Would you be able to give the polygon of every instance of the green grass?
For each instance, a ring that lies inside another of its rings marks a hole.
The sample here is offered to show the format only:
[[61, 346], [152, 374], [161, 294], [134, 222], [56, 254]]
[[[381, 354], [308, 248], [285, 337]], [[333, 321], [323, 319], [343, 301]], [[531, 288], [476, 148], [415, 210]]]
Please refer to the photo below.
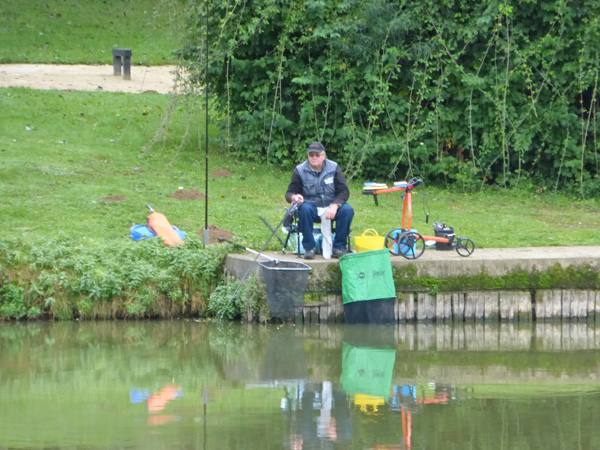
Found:
[[173, 63], [173, 51], [177, 46], [176, 20], [182, 3], [172, 0], [35, 0], [24, 2], [9, 0], [0, 0], [0, 63], [106, 64], [112, 64], [112, 48], [132, 48], [132, 65], [160, 65]]
[[[167, 215], [171, 222], [188, 233], [201, 232], [205, 224], [205, 200], [184, 201], [168, 197], [180, 187], [205, 193], [204, 116], [183, 100], [173, 104], [171, 97], [155, 94], [121, 94], [105, 92], [71, 92], [0, 89], [0, 222], [3, 232], [0, 239], [47, 239], [58, 234], [114, 246], [128, 239], [130, 225], [146, 222], [146, 203]], [[184, 10], [182, 3], [174, 0], [55, 0], [24, 2], [0, 0], [0, 62], [111, 64], [111, 48], [124, 47], [133, 49], [133, 64], [172, 64], [173, 49], [177, 48]], [[420, 188], [413, 195], [413, 228], [431, 235], [434, 221], [443, 221], [454, 227], [458, 235], [472, 239], [478, 248], [565, 245], [596, 245], [600, 239], [597, 222], [600, 206], [596, 199], [581, 201], [547, 193], [495, 190], [469, 194], [426, 186], [427, 197]], [[208, 178], [208, 223], [232, 231], [240, 242], [255, 248], [261, 247], [271, 233], [258, 217], [259, 213], [274, 226], [281, 220], [286, 204], [283, 197], [293, 167], [276, 167], [241, 160], [220, 150], [216, 143], [210, 147], [209, 170], [228, 169], [232, 176]], [[380, 207], [375, 207], [372, 198], [361, 193], [362, 179], [351, 181], [351, 203], [356, 211], [353, 232], [354, 236], [371, 227], [381, 234], [401, 225], [401, 194], [380, 195]], [[143, 151], [163, 125], [163, 116], [173, 107], [166, 134], [147, 152]], [[188, 124], [193, 124], [185, 146], [180, 146]], [[103, 201], [108, 196], [123, 196], [123, 201]], [[274, 238], [269, 248], [280, 249], [280, 244]]]
[[[258, 251], [272, 234], [259, 217], [259, 213], [275, 227], [282, 218], [287, 205], [283, 198], [293, 167], [280, 167], [242, 160], [218, 148], [216, 124], [211, 126], [208, 171], [228, 170], [231, 176], [206, 178], [203, 100], [148, 93], [132, 94], [0, 88], [0, 270], [0, 319], [49, 317], [57, 319], [133, 317], [170, 317], [174, 314], [205, 315], [215, 289], [223, 281], [217, 266], [224, 255], [224, 248], [202, 248], [195, 234], [203, 235], [206, 212], [209, 224], [233, 232], [237, 241]], [[177, 0], [54, 0], [23, 2], [0, 0], [0, 63], [112, 64], [111, 48], [132, 48], [132, 64], [173, 64], [185, 9]], [[434, 221], [443, 221], [454, 227], [458, 235], [473, 239], [477, 248], [564, 245], [596, 245], [600, 239], [597, 223], [600, 207], [598, 200], [578, 201], [560, 195], [522, 191], [491, 190], [470, 194], [427, 186], [427, 197], [421, 187], [413, 195], [413, 228], [431, 235]], [[371, 227], [382, 235], [401, 224], [402, 202], [398, 193], [381, 196], [378, 208], [361, 190], [363, 179], [351, 181], [351, 203], [356, 212], [352, 228], [354, 236]], [[191, 236], [187, 245], [176, 249], [164, 247], [158, 240], [135, 244], [128, 235], [132, 224], [144, 224], [149, 213], [147, 203]], [[208, 194], [208, 200], [180, 200], [170, 196], [181, 188]], [[280, 250], [282, 245], [273, 237], [267, 249]]]
[[[45, 91], [12, 88], [0, 90], [0, 106], [4, 112], [0, 125], [0, 216], [3, 230], [2, 239], [42, 240], [60, 234], [87, 241], [113, 245], [129, 240], [129, 228], [136, 223], [145, 223], [148, 212], [146, 204], [165, 214], [172, 223], [188, 233], [203, 232], [206, 200], [180, 200], [169, 196], [180, 188], [205, 192], [205, 165], [203, 127], [180, 149], [187, 121], [204, 124], [203, 112], [189, 109], [184, 102], [175, 103], [168, 131], [150, 150], [144, 151], [160, 127], [171, 98], [157, 94], [136, 94]], [[596, 200], [578, 201], [553, 194], [495, 190], [466, 194], [426, 186], [426, 196], [421, 188], [413, 194], [413, 227], [422, 233], [433, 233], [433, 221], [444, 221], [460, 235], [471, 238], [478, 248], [565, 245], [596, 245], [600, 237], [597, 222], [600, 206]], [[280, 222], [287, 205], [283, 198], [292, 168], [282, 168], [239, 160], [218, 150], [215, 145], [209, 152], [209, 173], [219, 170], [230, 170], [230, 177], [208, 177], [208, 224], [232, 231], [241, 243], [259, 249], [272, 233], [259, 219], [259, 213], [274, 226]], [[380, 196], [380, 206], [375, 206], [372, 197], [361, 195], [362, 179], [351, 182], [351, 203], [357, 213], [352, 227], [354, 236], [371, 227], [381, 234], [401, 224], [401, 196], [397, 193]], [[280, 245], [274, 238], [268, 248], [279, 249]], [[122, 201], [103, 200], [112, 196], [124, 197]], [[424, 222], [429, 210], [429, 224]]]

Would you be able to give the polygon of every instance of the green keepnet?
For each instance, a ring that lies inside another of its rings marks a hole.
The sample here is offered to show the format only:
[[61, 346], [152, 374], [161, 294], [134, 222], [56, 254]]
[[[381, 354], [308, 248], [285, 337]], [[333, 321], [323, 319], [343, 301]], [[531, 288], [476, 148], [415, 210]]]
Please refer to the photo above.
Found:
[[376, 250], [345, 255], [340, 260], [340, 267], [342, 274], [342, 298], [344, 304], [359, 301], [396, 298], [396, 293], [393, 278], [390, 254], [389, 249]]

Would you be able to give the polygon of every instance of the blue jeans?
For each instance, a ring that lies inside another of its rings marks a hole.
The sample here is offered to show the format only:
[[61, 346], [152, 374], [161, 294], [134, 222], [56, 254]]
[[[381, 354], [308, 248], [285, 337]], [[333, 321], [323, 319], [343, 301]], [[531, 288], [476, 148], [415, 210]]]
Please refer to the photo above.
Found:
[[[314, 249], [316, 245], [314, 240], [313, 231], [315, 221], [320, 223], [320, 218], [317, 212], [317, 207], [311, 203], [305, 202], [298, 207], [299, 226], [303, 236], [302, 245], [305, 250], [309, 250]], [[354, 210], [348, 203], [344, 203], [338, 210], [334, 219], [336, 223], [335, 228], [336, 228], [335, 237], [333, 241], [333, 248], [342, 249], [347, 250], [347, 239], [350, 232], [350, 227], [354, 214]]]

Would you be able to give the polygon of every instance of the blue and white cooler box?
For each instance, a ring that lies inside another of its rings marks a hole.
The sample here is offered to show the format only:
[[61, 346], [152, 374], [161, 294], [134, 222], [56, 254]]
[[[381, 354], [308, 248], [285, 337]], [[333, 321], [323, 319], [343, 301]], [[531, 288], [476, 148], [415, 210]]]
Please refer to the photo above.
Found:
[[[302, 242], [303, 237], [302, 233], [294, 233], [296, 232], [290, 234], [288, 245], [290, 249], [293, 254], [298, 254], [303, 255], [305, 252]], [[313, 236], [316, 244], [315, 249], [315, 254], [322, 254], [322, 245], [323, 237], [320, 227], [313, 227]], [[335, 237], [335, 233], [332, 233], [332, 241]]]

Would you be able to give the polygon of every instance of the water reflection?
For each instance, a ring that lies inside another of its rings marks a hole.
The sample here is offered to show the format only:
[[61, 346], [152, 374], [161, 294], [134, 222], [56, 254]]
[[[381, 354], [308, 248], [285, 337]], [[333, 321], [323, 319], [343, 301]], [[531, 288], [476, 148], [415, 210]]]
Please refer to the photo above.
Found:
[[147, 421], [149, 425], [162, 425], [166, 423], [178, 420], [178, 416], [159, 414], [160, 412], [164, 410], [169, 402], [183, 396], [181, 387], [172, 385], [166, 385], [160, 389], [160, 390], [150, 394], [148, 390], [134, 388], [130, 390], [130, 399], [131, 403], [145, 403], [147, 412], [149, 413]]
[[105, 323], [68, 323], [0, 324], [0, 448], [238, 448], [243, 449], [288, 448], [498, 449], [600, 448], [600, 333], [594, 323], [529, 325], [447, 325], [421, 324], [380, 327], [340, 326], [297, 327], [183, 322]]

